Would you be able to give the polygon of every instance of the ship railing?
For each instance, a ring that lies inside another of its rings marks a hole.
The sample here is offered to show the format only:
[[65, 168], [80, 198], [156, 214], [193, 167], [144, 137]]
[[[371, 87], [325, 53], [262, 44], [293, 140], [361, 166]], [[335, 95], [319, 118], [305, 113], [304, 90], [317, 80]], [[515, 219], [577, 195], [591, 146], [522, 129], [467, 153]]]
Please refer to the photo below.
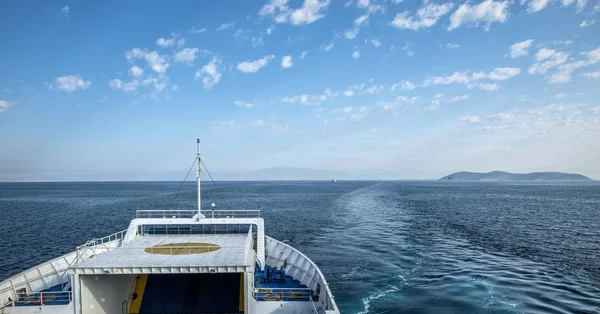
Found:
[[50, 291], [46, 292], [42, 292], [24, 293], [17, 295], [17, 300], [10, 300], [8, 303], [4, 304], [4, 307], [13, 307], [20, 306], [37, 305], [41, 306], [60, 305], [64, 305], [69, 304], [72, 300], [72, 291]]
[[266, 287], [261, 288], [253, 288], [253, 297], [258, 301], [313, 301], [313, 291], [309, 288], [286, 288]]
[[88, 241], [84, 244], [76, 247], [76, 262], [79, 262], [88, 258], [111, 250], [117, 247], [121, 246], [127, 230], [123, 230], [101, 238], [92, 239]]
[[18, 300], [20, 295], [25, 295], [29, 292], [49, 289], [58, 285], [65, 285], [65, 280], [64, 275], [70, 266], [76, 258], [76, 252], [72, 252], [33, 267], [0, 282], [0, 308], [10, 303], [10, 300]]
[[[165, 219], [169, 218], [192, 218], [196, 216], [198, 212], [197, 210], [136, 210], [136, 218], [161, 218]], [[255, 218], [260, 217], [260, 210], [202, 210], [201, 213], [206, 218]]]

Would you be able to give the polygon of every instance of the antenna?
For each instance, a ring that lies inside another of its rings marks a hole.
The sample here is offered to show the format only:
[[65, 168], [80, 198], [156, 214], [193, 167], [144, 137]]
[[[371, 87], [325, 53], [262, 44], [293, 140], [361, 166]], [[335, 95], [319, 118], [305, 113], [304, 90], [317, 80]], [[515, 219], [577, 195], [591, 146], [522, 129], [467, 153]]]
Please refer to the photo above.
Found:
[[198, 208], [198, 219], [203, 218], [203, 216], [201, 213], [201, 165], [200, 144], [200, 139], [197, 139], [197, 188]]

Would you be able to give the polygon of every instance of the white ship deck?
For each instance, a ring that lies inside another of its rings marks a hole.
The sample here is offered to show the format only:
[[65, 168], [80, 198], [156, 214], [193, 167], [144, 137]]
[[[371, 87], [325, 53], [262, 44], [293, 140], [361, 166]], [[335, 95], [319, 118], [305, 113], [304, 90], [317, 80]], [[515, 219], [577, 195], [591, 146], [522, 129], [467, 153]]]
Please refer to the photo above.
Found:
[[[228, 272], [227, 268], [254, 267], [254, 256], [251, 246], [252, 241], [251, 234], [205, 234], [183, 235], [152, 235], [140, 236], [111, 250], [84, 260], [70, 267], [81, 273], [131, 273], [146, 273], [183, 272], [187, 273], [206, 272]], [[211, 252], [206, 250], [216, 244], [219, 248]], [[157, 254], [156, 251], [162, 251], [162, 254]]]

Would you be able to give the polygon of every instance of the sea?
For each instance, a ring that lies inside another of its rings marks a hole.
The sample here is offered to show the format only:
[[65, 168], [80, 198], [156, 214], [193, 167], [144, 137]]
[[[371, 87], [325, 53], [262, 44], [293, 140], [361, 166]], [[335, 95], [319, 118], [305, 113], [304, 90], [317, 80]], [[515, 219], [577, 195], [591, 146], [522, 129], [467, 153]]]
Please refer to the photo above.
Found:
[[[218, 209], [260, 209], [265, 222], [266, 234], [289, 243], [312, 259], [325, 274], [341, 313], [600, 313], [600, 182], [570, 183], [395, 181], [275, 181], [269, 182], [206, 182], [202, 185], [203, 208], [214, 202]], [[88, 240], [126, 229], [137, 209], [196, 209], [195, 182], [103, 182], [66, 183], [0, 183], [0, 280], [40, 263], [71, 251]]]

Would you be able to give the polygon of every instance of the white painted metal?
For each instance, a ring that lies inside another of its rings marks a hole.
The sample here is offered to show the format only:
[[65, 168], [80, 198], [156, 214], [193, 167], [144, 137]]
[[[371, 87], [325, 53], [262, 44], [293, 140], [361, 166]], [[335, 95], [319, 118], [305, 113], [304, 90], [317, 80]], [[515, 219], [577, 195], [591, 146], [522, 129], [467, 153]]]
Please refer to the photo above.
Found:
[[198, 214], [197, 218], [199, 219], [201, 218], [205, 218], [203, 214], [202, 216], [201, 209], [201, 165], [200, 144], [200, 139], [197, 139], [197, 169], [197, 199], [198, 205], [197, 203], [198, 209], [197, 214]]
[[287, 244], [265, 235], [265, 251], [267, 264], [272, 267], [282, 267], [285, 261], [287, 260], [285, 272], [314, 291], [318, 290], [316, 285], [320, 285], [320, 295], [319, 300], [316, 306], [320, 311], [325, 311], [328, 313], [340, 314], [327, 282], [325, 278], [317, 266], [307, 257], [304, 254]]

